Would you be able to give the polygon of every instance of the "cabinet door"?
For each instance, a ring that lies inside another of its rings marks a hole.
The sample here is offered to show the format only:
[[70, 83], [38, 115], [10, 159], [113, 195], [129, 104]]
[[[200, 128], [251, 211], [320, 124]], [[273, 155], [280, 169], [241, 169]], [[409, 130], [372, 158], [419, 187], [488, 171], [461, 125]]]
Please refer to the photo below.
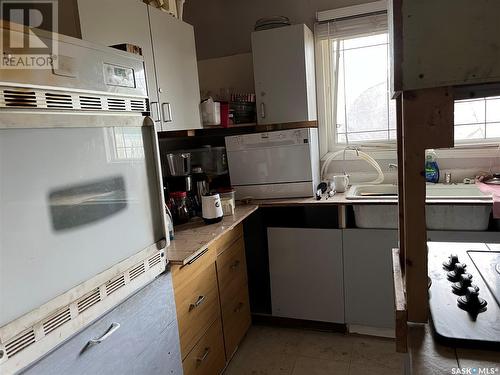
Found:
[[200, 95], [194, 35], [193, 27], [157, 9], [149, 7], [150, 20], [160, 102], [160, 110], [162, 118], [162, 130], [180, 130], [201, 128], [201, 120], [199, 107], [200, 101]]
[[392, 249], [398, 246], [398, 230], [360, 229], [344, 229], [343, 234], [345, 296], [346, 310], [346, 323], [351, 324], [382, 328], [394, 328], [394, 298], [392, 272]]
[[337, 229], [285, 228], [268, 228], [268, 241], [271, 287], [272, 313], [275, 316], [327, 322], [344, 323], [343, 265], [342, 256], [342, 231]]
[[[97, 375], [118, 374], [182, 374], [178, 332], [171, 278], [170, 274], [163, 274], [150, 284], [141, 290], [58, 348], [26, 370], [26, 374], [46, 375], [87, 374]], [[99, 344], [88, 346], [89, 340], [101, 337], [113, 327], [117, 328], [116, 323], [121, 325]]]
[[303, 25], [294, 25], [289, 27], [260, 31], [252, 33], [252, 45], [255, 86], [257, 102], [257, 116], [259, 124], [273, 124], [316, 120], [316, 110], [314, 72], [314, 62], [313, 39], [311, 31]]
[[78, 0], [78, 7], [81, 25], [82, 39], [102, 45], [108, 46], [127, 43], [141, 47], [144, 59], [148, 89], [148, 94], [151, 106], [151, 115], [155, 122], [157, 130], [161, 130], [161, 124], [159, 114], [159, 106], [152, 46], [147, 9], [147, 5], [137, 0]]

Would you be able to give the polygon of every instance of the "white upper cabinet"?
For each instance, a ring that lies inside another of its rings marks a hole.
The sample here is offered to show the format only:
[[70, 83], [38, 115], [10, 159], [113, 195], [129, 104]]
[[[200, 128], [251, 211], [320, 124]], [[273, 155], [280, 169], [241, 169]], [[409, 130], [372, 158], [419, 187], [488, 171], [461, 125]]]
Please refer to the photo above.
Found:
[[145, 63], [146, 75], [148, 87], [148, 94], [151, 105], [151, 115], [157, 124], [157, 130], [161, 130], [161, 125], [159, 116], [157, 91], [150, 31], [148, 18], [147, 5], [137, 0], [78, 0], [78, 8], [80, 19], [82, 39], [105, 46], [128, 43], [141, 47]]
[[313, 121], [317, 120], [316, 107], [316, 98], [314, 60], [314, 39], [312, 31], [306, 25], [300, 24], [275, 29], [252, 32], [252, 46], [256, 95], [257, 99], [257, 116], [259, 124], [269, 124]]
[[112, 45], [128, 43], [141, 47], [145, 63], [148, 86], [148, 92], [151, 104], [151, 115], [155, 121], [157, 131], [181, 130], [201, 128], [201, 121], [199, 108], [200, 96], [194, 34], [193, 27], [173, 17], [169, 14], [149, 6], [137, 0], [78, 0], [82, 39], [103, 45]]
[[163, 125], [163, 130], [181, 130], [202, 128], [199, 106], [200, 102], [200, 94], [195, 44], [194, 31], [192, 26], [168, 15], [157, 9], [149, 7], [150, 20], [157, 77], [157, 82], [160, 101], [160, 109]]

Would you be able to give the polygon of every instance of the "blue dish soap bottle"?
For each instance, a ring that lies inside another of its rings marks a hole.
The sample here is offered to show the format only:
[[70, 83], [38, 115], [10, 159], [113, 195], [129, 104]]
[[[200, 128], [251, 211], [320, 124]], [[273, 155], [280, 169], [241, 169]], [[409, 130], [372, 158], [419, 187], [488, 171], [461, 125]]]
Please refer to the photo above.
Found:
[[438, 183], [440, 174], [439, 173], [439, 168], [436, 160], [437, 156], [434, 150], [429, 150], [426, 152], [425, 171], [425, 177], [427, 182], [436, 183]]

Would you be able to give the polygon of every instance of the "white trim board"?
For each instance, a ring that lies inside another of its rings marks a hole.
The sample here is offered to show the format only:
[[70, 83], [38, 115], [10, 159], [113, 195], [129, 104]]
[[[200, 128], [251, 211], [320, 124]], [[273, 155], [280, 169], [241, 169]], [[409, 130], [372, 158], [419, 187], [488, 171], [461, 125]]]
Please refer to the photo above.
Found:
[[316, 14], [316, 18], [318, 22], [330, 21], [332, 20], [339, 19], [356, 16], [378, 12], [387, 11], [388, 5], [386, 0], [378, 1], [357, 5], [346, 7], [323, 11], [318, 11]]

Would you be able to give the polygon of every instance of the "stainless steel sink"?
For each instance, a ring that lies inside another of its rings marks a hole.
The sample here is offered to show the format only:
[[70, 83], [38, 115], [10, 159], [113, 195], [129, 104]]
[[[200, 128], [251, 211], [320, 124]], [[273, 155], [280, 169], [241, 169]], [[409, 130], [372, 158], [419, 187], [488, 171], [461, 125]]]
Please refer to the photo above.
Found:
[[[426, 189], [426, 222], [428, 230], [442, 230], [479, 231], [487, 229], [492, 206], [486, 202], [491, 200], [491, 196], [483, 194], [475, 185], [457, 184], [448, 185], [440, 184], [427, 184]], [[377, 204], [355, 204], [354, 211], [356, 224], [358, 228], [394, 229], [398, 228], [398, 212], [397, 205]], [[355, 185], [346, 193], [346, 198], [350, 200], [380, 200], [397, 202], [397, 186], [385, 184], [379, 185]], [[485, 201], [485, 204], [471, 204], [456, 202], [448, 204], [442, 204], [443, 200], [465, 201], [470, 199]], [[433, 204], [439, 200], [441, 204]]]

